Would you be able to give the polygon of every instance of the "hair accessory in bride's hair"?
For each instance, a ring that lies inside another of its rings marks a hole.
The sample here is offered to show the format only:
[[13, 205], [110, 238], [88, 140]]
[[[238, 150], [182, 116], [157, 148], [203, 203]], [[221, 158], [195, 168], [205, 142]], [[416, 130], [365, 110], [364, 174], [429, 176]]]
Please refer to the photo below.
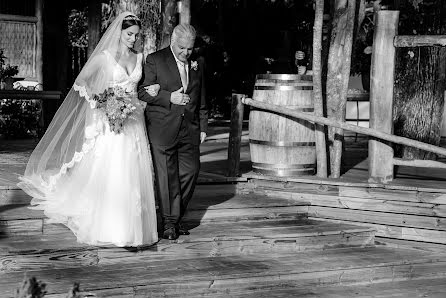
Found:
[[133, 15], [129, 15], [125, 17], [124, 20], [131, 20], [140, 21], [140, 20], [137, 16]]

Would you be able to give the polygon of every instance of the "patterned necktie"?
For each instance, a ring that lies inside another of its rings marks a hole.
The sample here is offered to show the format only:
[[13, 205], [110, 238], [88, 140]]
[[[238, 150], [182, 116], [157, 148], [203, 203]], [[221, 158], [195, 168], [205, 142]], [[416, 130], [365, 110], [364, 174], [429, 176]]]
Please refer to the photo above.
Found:
[[186, 92], [188, 84], [187, 70], [186, 69], [187, 65], [188, 64], [184, 63], [180, 66], [179, 67], [181, 80], [183, 87], [183, 92]]

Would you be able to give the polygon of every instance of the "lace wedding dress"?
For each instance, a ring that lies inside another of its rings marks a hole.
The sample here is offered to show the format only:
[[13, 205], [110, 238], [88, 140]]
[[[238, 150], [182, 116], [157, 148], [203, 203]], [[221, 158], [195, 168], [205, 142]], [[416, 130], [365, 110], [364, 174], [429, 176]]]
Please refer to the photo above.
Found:
[[63, 164], [62, 168], [47, 179], [47, 183], [38, 187], [42, 195], [32, 200], [33, 208], [43, 210], [52, 223], [62, 223], [69, 227], [77, 237], [78, 241], [93, 245], [140, 246], [154, 243], [158, 241], [154, 193], [154, 183], [151, 154], [146, 133], [143, 102], [137, 99], [137, 86], [142, 74], [142, 54], [138, 54], [137, 63], [132, 73], [128, 74], [107, 51], [103, 51], [113, 75], [109, 86], [119, 86], [131, 93], [131, 101], [137, 108], [125, 122], [122, 132], [118, 134], [111, 132], [103, 111], [93, 108], [95, 103], [88, 95], [84, 86], [74, 85], [74, 90], [89, 102], [92, 108], [87, 110], [85, 126], [85, 140], [80, 151], [75, 153], [71, 161]]

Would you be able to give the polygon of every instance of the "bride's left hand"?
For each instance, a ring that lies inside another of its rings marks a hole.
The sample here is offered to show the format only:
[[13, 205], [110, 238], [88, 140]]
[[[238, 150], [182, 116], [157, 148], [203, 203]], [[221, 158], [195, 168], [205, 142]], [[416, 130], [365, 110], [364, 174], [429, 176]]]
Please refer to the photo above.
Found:
[[149, 95], [152, 96], [157, 96], [160, 89], [160, 85], [158, 84], [154, 84], [149, 86], [144, 87], [144, 88]]

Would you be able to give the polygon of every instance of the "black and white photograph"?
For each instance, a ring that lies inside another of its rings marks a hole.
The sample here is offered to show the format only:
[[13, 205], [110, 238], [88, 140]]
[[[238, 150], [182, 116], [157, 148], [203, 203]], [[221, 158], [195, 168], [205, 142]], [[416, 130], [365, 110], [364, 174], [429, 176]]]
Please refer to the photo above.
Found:
[[268, 298], [321, 297], [446, 298], [446, 0], [0, 0], [0, 298], [89, 298], [210, 297]]

